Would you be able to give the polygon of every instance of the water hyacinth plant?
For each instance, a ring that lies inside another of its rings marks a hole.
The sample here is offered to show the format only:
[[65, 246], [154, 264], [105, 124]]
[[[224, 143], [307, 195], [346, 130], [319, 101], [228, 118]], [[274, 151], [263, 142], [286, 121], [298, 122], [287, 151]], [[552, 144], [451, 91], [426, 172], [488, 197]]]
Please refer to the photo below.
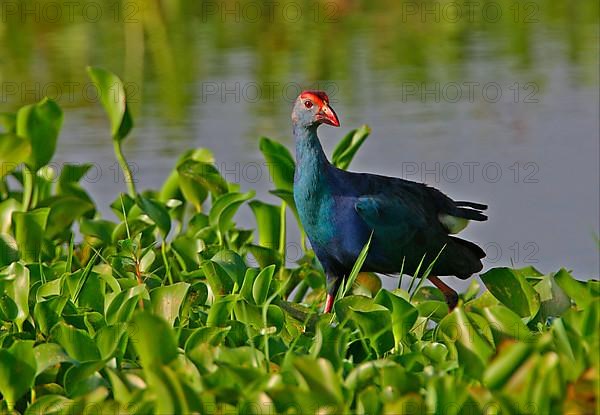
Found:
[[[183, 153], [160, 189], [138, 192], [120, 145], [133, 126], [122, 81], [106, 69], [87, 69], [101, 96], [119, 99], [100, 99], [109, 119], [114, 151], [126, 178], [127, 190], [110, 204], [117, 220], [102, 219], [95, 202], [80, 184], [91, 164], [66, 164], [57, 178], [49, 168], [64, 117], [58, 104], [48, 99], [1, 117], [0, 156], [3, 166], [0, 193], [0, 412], [32, 414], [115, 413], [137, 414], [297, 413], [504, 414], [589, 414], [597, 410], [600, 289], [598, 280], [578, 281], [565, 269], [545, 275], [530, 267], [521, 269], [493, 268], [481, 275], [485, 290], [475, 281], [460, 297], [459, 305], [450, 314], [442, 293], [417, 276], [406, 289], [385, 290], [376, 274], [359, 273], [368, 245], [357, 259], [357, 265], [338, 294], [333, 315], [320, 315], [325, 295], [325, 277], [310, 248], [294, 265], [286, 260], [286, 211], [296, 214], [292, 190], [295, 163], [286, 147], [263, 137], [259, 147], [270, 166], [279, 206], [258, 200], [253, 191], [243, 193], [219, 173], [209, 149], [191, 149]], [[333, 163], [345, 170], [370, 132], [366, 125], [348, 133], [334, 150]], [[237, 211], [247, 204], [256, 218], [256, 230], [239, 229], [234, 220]]]

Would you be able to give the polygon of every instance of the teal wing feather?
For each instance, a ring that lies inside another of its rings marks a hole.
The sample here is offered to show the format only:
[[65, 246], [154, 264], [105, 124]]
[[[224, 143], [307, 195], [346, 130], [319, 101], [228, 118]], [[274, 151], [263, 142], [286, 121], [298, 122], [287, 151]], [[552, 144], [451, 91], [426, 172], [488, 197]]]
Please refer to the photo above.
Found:
[[410, 241], [418, 231], [424, 229], [427, 225], [425, 212], [416, 204], [412, 204], [401, 198], [391, 198], [380, 195], [368, 195], [359, 197], [355, 205], [355, 210], [362, 219], [374, 232], [380, 239], [387, 240], [401, 246]]

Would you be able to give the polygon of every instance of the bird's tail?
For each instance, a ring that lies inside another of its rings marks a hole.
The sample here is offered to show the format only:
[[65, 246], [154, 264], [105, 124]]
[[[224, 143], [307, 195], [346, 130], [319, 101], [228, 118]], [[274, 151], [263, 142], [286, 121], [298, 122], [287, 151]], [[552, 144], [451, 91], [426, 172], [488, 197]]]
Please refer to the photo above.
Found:
[[448, 253], [451, 254], [445, 259], [450, 262], [445, 264], [448, 268], [453, 270], [447, 274], [450, 275], [454, 275], [461, 279], [465, 279], [475, 273], [479, 272], [483, 267], [481, 259], [486, 256], [485, 252], [477, 245], [469, 241], [457, 237], [449, 236], [450, 241]]
[[454, 203], [456, 211], [455, 212], [455, 216], [471, 220], [481, 221], [485, 221], [488, 219], [486, 215], [481, 212], [487, 209], [487, 205], [472, 202], [462, 201], [455, 201]]
[[454, 202], [457, 207], [466, 207], [478, 210], [487, 210], [488, 206], [484, 204], [474, 203], [475, 202], [461, 201], [456, 201]]
[[479, 247], [479, 246], [472, 242], [459, 238], [450, 235], [450, 239], [466, 248], [479, 259], [484, 258], [486, 255], [482, 248]]

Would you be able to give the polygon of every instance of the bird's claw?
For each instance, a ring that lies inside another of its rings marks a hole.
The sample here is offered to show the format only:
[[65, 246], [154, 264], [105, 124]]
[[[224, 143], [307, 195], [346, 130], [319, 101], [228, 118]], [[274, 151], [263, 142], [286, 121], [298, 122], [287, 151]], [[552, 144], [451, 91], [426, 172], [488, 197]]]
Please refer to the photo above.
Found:
[[449, 312], [453, 311], [456, 306], [458, 305], [459, 297], [457, 293], [453, 291], [454, 292], [444, 293], [446, 302], [448, 306]]

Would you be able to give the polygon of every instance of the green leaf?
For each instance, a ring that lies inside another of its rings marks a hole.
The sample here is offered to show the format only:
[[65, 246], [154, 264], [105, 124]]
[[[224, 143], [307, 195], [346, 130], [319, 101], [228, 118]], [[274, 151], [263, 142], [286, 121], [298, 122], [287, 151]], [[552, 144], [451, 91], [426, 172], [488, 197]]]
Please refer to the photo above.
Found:
[[347, 350], [350, 333], [348, 329], [337, 326], [331, 326], [328, 321], [322, 320], [318, 322], [313, 345], [311, 347], [311, 355], [324, 358], [330, 361], [336, 370], [338, 370], [343, 367], [345, 355]]
[[[127, 220], [127, 223], [123, 222], [119, 223], [114, 229], [111, 237], [113, 242], [133, 238], [146, 230], [154, 227], [153, 221], [146, 215], [142, 215], [142, 216]], [[127, 232], [129, 229], [129, 234]]]
[[457, 307], [441, 321], [438, 326], [438, 330], [446, 342], [455, 346], [457, 350], [459, 364], [464, 367], [465, 372], [475, 379], [481, 379], [489, 358], [493, 355], [493, 349], [470, 319], [465, 311], [461, 308]]
[[375, 376], [379, 377], [383, 368], [388, 367], [396, 367], [398, 364], [388, 359], [376, 359], [378, 360], [373, 360], [359, 364], [353, 367], [344, 382], [345, 387], [350, 390], [356, 390], [361, 389]]
[[76, 184], [81, 180], [94, 165], [91, 163], [64, 163], [62, 167], [58, 180], [57, 187], [57, 193], [64, 193], [66, 189], [71, 185]]
[[[582, 335], [587, 338], [595, 338], [597, 342], [597, 340], [600, 335], [598, 328], [600, 325], [600, 300], [596, 300], [589, 305], [581, 316], [580, 324], [579, 328]], [[598, 363], [597, 359], [595, 363]]]
[[364, 125], [357, 129], [350, 131], [336, 146], [332, 154], [332, 164], [341, 169], [347, 169], [356, 153], [369, 135], [371, 131], [367, 125]]
[[435, 395], [436, 411], [431, 413], [442, 413], [456, 415], [471, 412], [468, 410], [473, 408], [464, 408], [465, 403], [469, 397], [469, 390], [466, 382], [457, 377], [443, 376], [439, 376], [431, 379], [427, 382], [427, 389], [431, 398]]
[[204, 261], [201, 266], [208, 281], [208, 283], [212, 291], [215, 296], [225, 295], [233, 291], [234, 282], [231, 278], [230, 274], [226, 271], [217, 263], [213, 261]]
[[541, 277], [538, 283], [534, 287], [540, 298], [541, 304], [536, 320], [545, 323], [549, 317], [559, 317], [571, 307], [571, 301], [565, 292], [558, 284], [555, 278], [554, 274], [548, 274]]
[[58, 322], [51, 331], [51, 337], [64, 348], [68, 355], [79, 362], [92, 361], [100, 360], [100, 353], [95, 343], [86, 331], [77, 328], [64, 322]]
[[577, 280], [566, 270], [563, 268], [555, 274], [554, 278], [559, 287], [572, 299], [573, 299], [578, 306], [585, 309], [594, 299], [585, 283]]
[[17, 135], [28, 140], [31, 146], [31, 150], [24, 162], [32, 171], [36, 171], [50, 162], [55, 152], [58, 137], [63, 121], [63, 113], [57, 103], [49, 99], [45, 98], [37, 104], [29, 105], [21, 108], [17, 114]]
[[172, 326], [179, 315], [179, 311], [189, 288], [190, 284], [184, 282], [180, 282], [172, 285], [158, 287], [150, 291], [150, 297], [154, 314], [161, 316], [163, 318]]
[[[355, 295], [351, 295], [341, 299], [334, 304], [335, 311], [339, 321], [344, 322], [350, 319], [352, 315], [352, 309], [360, 309], [358, 308], [366, 309], [373, 308], [374, 304], [373, 299], [363, 296]], [[374, 306], [376, 306], [378, 310], [384, 308], [378, 304]]]
[[130, 131], [133, 126], [133, 121], [129, 112], [128, 107], [125, 88], [121, 79], [114, 74], [104, 69], [96, 67], [88, 67], [87, 72], [98, 91], [100, 101], [108, 115], [111, 125], [111, 132], [113, 139], [120, 141], [124, 139]]
[[229, 250], [221, 250], [214, 255], [210, 260], [216, 263], [228, 274], [232, 281], [238, 284], [238, 287], [243, 285], [244, 277], [246, 270], [246, 266], [242, 258], [236, 252]]
[[145, 312], [141, 312], [135, 316], [132, 320], [136, 330], [130, 339], [139, 357], [143, 367], [149, 368], [155, 365], [164, 365], [173, 361], [178, 355], [177, 344], [170, 326], [163, 318]]
[[130, 385], [128, 380], [123, 372], [118, 370], [113, 369], [109, 367], [105, 367], [105, 372], [108, 376], [111, 385], [112, 393], [116, 402], [122, 403], [126, 403], [131, 401], [133, 393], [130, 389]]
[[[411, 393], [395, 399], [397, 400], [385, 402], [382, 413], [389, 414], [409, 414], [407, 413], [423, 414], [427, 413], [427, 409], [425, 403], [420, 395], [415, 393]], [[456, 400], [453, 400], [451, 408], [456, 407]], [[442, 413], [446, 412], [445, 407]]]
[[171, 241], [171, 248], [186, 271], [196, 270], [198, 267], [201, 261], [199, 253], [205, 248], [204, 241], [196, 238], [191, 238], [184, 235], [180, 235]]
[[227, 193], [217, 199], [214, 203], [209, 214], [209, 223], [217, 229], [220, 242], [223, 243], [224, 234], [233, 226], [232, 219], [241, 204], [253, 197], [255, 193], [254, 190], [246, 193]]
[[263, 306], [259, 306], [242, 301], [237, 301], [233, 308], [236, 320], [254, 329], [258, 332], [262, 332], [264, 329], [268, 329], [270, 334], [278, 334], [283, 327], [285, 318], [282, 310], [280, 307], [273, 305], [268, 305], [266, 312], [266, 325], [263, 315], [265, 305]]
[[366, 388], [366, 389], [359, 391], [356, 399], [357, 413], [366, 415], [371, 414], [381, 413], [381, 407], [382, 403], [380, 398], [378, 389], [375, 386], [371, 385]]
[[50, 332], [53, 326], [60, 321], [63, 310], [69, 298], [66, 297], [57, 296], [46, 300], [36, 302], [34, 309], [34, 317], [40, 332], [47, 336]]
[[[75, 299], [78, 306], [84, 308], [90, 309], [101, 314], [104, 310], [106, 286], [105, 287], [105, 282], [97, 272], [89, 272], [86, 278], [86, 274], [91, 267], [86, 266], [80, 281], [81, 285], [77, 288]], [[93, 266], [93, 258], [91, 262]]]
[[72, 412], [76, 406], [76, 402], [61, 395], [53, 394], [48, 395], [44, 395], [40, 397], [33, 403], [29, 406], [25, 412], [25, 415], [37, 415], [41, 414], [50, 415], [62, 415], [66, 413], [72, 413]]
[[[97, 274], [91, 272], [94, 262], [100, 253], [95, 253], [95, 254], [85, 267], [72, 273], [68, 273], [64, 275], [73, 303], [83, 306], [87, 306], [99, 312], [103, 312], [104, 294], [100, 280]], [[86, 300], [79, 304], [79, 299], [81, 298], [84, 291], [89, 291]]]
[[13, 134], [3, 133], [0, 136], [0, 166], [2, 166], [0, 172], [0, 178], [2, 178], [16, 168], [20, 164], [27, 160], [31, 152], [31, 146], [30, 141], [26, 139]]
[[575, 355], [570, 337], [564, 324], [562, 319], [558, 318], [552, 322], [552, 331], [554, 335], [554, 340], [556, 344], [556, 348], [558, 352], [563, 354], [568, 357], [570, 362], [575, 362]]
[[202, 327], [195, 330], [193, 334], [188, 338], [185, 344], [185, 348], [186, 354], [191, 352], [195, 348], [203, 344], [209, 344], [213, 346], [216, 346], [222, 343], [227, 335], [230, 331], [232, 327]]
[[27, 212], [14, 212], [12, 216], [12, 221], [15, 228], [15, 238], [18, 245], [21, 258], [27, 262], [37, 262], [40, 256], [43, 236], [44, 236], [48, 218], [50, 212], [50, 208], [42, 208]]
[[102, 386], [108, 386], [108, 385], [104, 378], [97, 372], [106, 366], [104, 361], [91, 361], [70, 367], [65, 373], [64, 382], [64, 387], [68, 396], [73, 398], [87, 394]]
[[12, 216], [13, 212], [22, 210], [21, 205], [17, 200], [11, 198], [5, 200], [0, 203], [0, 233], [5, 234], [9, 233], [12, 225]]
[[163, 238], [167, 236], [171, 228], [171, 219], [168, 212], [167, 208], [161, 203], [153, 200], [148, 199], [142, 196], [138, 196], [136, 200], [138, 205], [150, 218], [158, 227], [161, 231]]
[[14, 113], [9, 113], [4, 112], [0, 113], [0, 126], [2, 126], [4, 130], [2, 131], [5, 133], [15, 133], [16, 131], [16, 114]]
[[351, 305], [349, 309], [352, 315], [352, 319], [360, 329], [361, 333], [369, 340], [371, 346], [376, 352], [378, 356], [382, 356], [387, 352], [394, 347], [394, 341], [393, 334], [390, 330], [391, 324], [391, 319], [389, 311], [384, 307], [380, 305], [371, 303], [367, 306], [364, 304]]
[[527, 343], [517, 342], [505, 347], [486, 369], [483, 378], [484, 384], [491, 389], [498, 389], [502, 387], [532, 353], [533, 349], [532, 345]]
[[62, 347], [55, 343], [41, 343], [34, 348], [34, 354], [36, 361], [36, 376], [48, 369], [57, 365], [63, 362], [71, 362], [72, 360], [64, 351]]
[[29, 294], [30, 274], [29, 269], [19, 262], [14, 262], [0, 274], [0, 282], [4, 282], [4, 293], [9, 297], [10, 297], [16, 306], [18, 311], [14, 320], [20, 332], [22, 330], [23, 323], [29, 315], [29, 305], [28, 307]]
[[36, 292], [36, 298], [37, 302], [42, 301], [48, 297], [60, 296], [62, 291], [64, 280], [59, 278], [54, 280], [49, 281], [40, 285]]
[[19, 258], [19, 253], [17, 243], [13, 237], [9, 234], [4, 233], [0, 233], [0, 268], [18, 260]]
[[484, 308], [482, 314], [485, 318], [493, 334], [495, 343], [498, 345], [503, 339], [514, 339], [527, 342], [533, 342], [535, 338], [530, 330], [516, 313], [502, 305], [495, 305]]
[[339, 378], [335, 372], [330, 362], [322, 358], [314, 360], [309, 358], [300, 356], [295, 359], [293, 363], [295, 368], [300, 374], [308, 386], [309, 391], [313, 392], [314, 399], [322, 405], [332, 405], [339, 408], [343, 406], [344, 399]]
[[79, 229], [82, 234], [87, 236], [91, 236], [99, 239], [106, 244], [110, 243], [112, 240], [112, 234], [115, 230], [116, 224], [110, 221], [101, 219], [91, 219], [81, 218], [79, 225]]
[[253, 289], [254, 283], [260, 271], [255, 268], [248, 268], [245, 273], [242, 286], [240, 290], [240, 297], [251, 303], [254, 302], [253, 293]]
[[394, 338], [392, 330], [391, 317], [389, 309], [380, 304], [376, 304], [373, 299], [363, 296], [351, 295], [336, 301], [334, 308], [339, 321], [343, 323], [347, 321], [358, 327], [364, 338], [369, 340], [371, 346], [379, 356], [394, 347]]
[[405, 338], [416, 322], [418, 315], [417, 309], [404, 299], [386, 290], [380, 290], [374, 299], [374, 303], [382, 305], [390, 310], [392, 320], [391, 322], [396, 346], [397, 348], [401, 341]]
[[[52, 197], [52, 194], [54, 190], [54, 185], [56, 178], [56, 171], [52, 165], [47, 165], [40, 168], [36, 173], [31, 173], [30, 169], [24, 169], [23, 172], [25, 178], [33, 178], [33, 188], [32, 186], [34, 200], [32, 200], [28, 206], [28, 210], [34, 206], [39, 207], [35, 202], [38, 201], [44, 201]], [[29, 188], [29, 179], [25, 181], [24, 191], [27, 192]], [[26, 199], [23, 203], [25, 207]]]
[[259, 144], [259, 149], [263, 154], [272, 179], [277, 189], [289, 191], [293, 191], [295, 164], [294, 160], [287, 148], [281, 144], [265, 137], [261, 137]]
[[209, 310], [206, 324], [208, 327], [223, 326], [229, 319], [237, 299], [237, 295], [228, 295], [221, 297], [217, 298], [212, 305]]
[[260, 271], [254, 282], [252, 290], [253, 299], [257, 305], [263, 305], [267, 298], [269, 293], [269, 289], [275, 270], [275, 264], [270, 266]]
[[297, 209], [294, 198], [293, 191], [280, 189], [270, 190], [269, 194], [270, 193], [278, 197], [283, 200], [292, 211], [297, 221], [301, 231], [303, 230], [301, 222], [298, 214]]
[[36, 361], [33, 350], [34, 341], [15, 341], [11, 347], [7, 349], [0, 349], [0, 391], [7, 404], [10, 412], [14, 407], [15, 403], [32, 387], [36, 372]]
[[119, 219], [124, 220], [125, 217], [130, 218], [129, 213], [133, 208], [137, 207], [139, 212], [139, 206], [138, 208], [135, 202], [135, 198], [129, 195], [124, 193], [120, 193], [114, 201], [109, 205], [114, 213]]
[[414, 294], [411, 301], [416, 305], [420, 316], [431, 319], [432, 320], [438, 322], [450, 313], [443, 293], [437, 288], [429, 286], [421, 286]]
[[434, 362], [439, 363], [444, 362], [448, 354], [448, 348], [444, 344], [436, 342], [429, 342], [423, 347], [422, 351], [423, 355], [424, 355]]
[[111, 325], [105, 326], [97, 331], [94, 339], [100, 353], [102, 359], [104, 360], [109, 359], [115, 356], [119, 350], [123, 341], [128, 334], [128, 329], [131, 329], [132, 333], [135, 333], [135, 327], [129, 323], [119, 323]]
[[469, 319], [472, 324], [472, 328], [480, 333], [483, 338], [487, 341], [489, 345], [493, 346], [495, 344], [494, 337], [491, 325], [488, 322], [483, 316], [477, 313], [473, 312], [468, 312], [467, 315]]
[[[184, 414], [199, 413], [199, 410], [194, 410], [189, 406], [201, 406], [196, 402], [200, 400], [195, 394], [187, 393], [186, 385], [179, 374], [167, 366], [157, 366], [146, 370], [146, 376], [150, 388], [157, 397], [155, 405], [155, 413], [160, 414]], [[188, 404], [192, 401], [192, 405]]]
[[213, 164], [188, 158], [177, 167], [180, 188], [187, 201], [193, 204], [197, 211], [201, 211], [202, 204], [206, 199], [209, 192], [216, 196], [220, 196], [228, 192], [228, 184]]
[[300, 231], [300, 236], [303, 242], [306, 237], [305, 232], [298, 213], [293, 193], [293, 190], [276, 189], [268, 192], [278, 197], [284, 201], [289, 209], [291, 210], [294, 215], [296, 219], [297, 225]]
[[481, 275], [482, 280], [490, 292], [501, 302], [510, 309], [516, 312], [519, 316], [531, 319], [536, 315], [540, 307], [540, 301], [538, 293], [535, 290], [519, 272], [508, 268], [494, 268]]
[[0, 321], [11, 321], [15, 320], [18, 314], [18, 308], [16, 304], [11, 297], [6, 294], [0, 295]]
[[94, 205], [87, 200], [71, 195], [57, 195], [45, 200], [37, 206], [40, 208], [48, 207], [50, 210], [47, 221], [46, 232], [46, 237], [52, 239], [65, 231], [70, 229], [73, 222], [86, 213], [94, 209]]
[[105, 317], [108, 324], [114, 324], [120, 322], [126, 322], [130, 320], [141, 297], [146, 298], [148, 294], [144, 284], [134, 286], [126, 290], [119, 292], [112, 300], [106, 310]]
[[248, 254], [251, 254], [255, 262], [258, 267], [263, 268], [273, 264], [282, 264], [282, 257], [278, 249], [274, 249], [268, 248], [262, 246], [251, 244], [247, 244], [245, 248]]
[[[401, 365], [397, 364], [392, 366], [383, 366], [381, 372], [381, 381], [382, 387], [390, 390], [389, 398], [392, 399], [397, 398], [402, 395], [420, 391], [419, 390], [419, 381], [415, 374], [411, 373]], [[428, 361], [423, 356], [412, 354], [413, 360], [416, 361], [418, 360], [424, 363]], [[409, 361], [410, 359], [401, 360], [403, 363], [410, 367], [411, 365]]]
[[[515, 362], [513, 375], [506, 381], [499, 376], [498, 386], [503, 385], [501, 392], [504, 401], [514, 408], [536, 408], [525, 412], [542, 414], [563, 413], [568, 413], [572, 411], [563, 411], [563, 401], [565, 401], [565, 391], [558, 387], [557, 382], [563, 375], [559, 369], [559, 358], [557, 354], [552, 352], [543, 354], [533, 353], [520, 365]], [[511, 354], [506, 356], [508, 361], [515, 361], [522, 355], [518, 350], [512, 350]], [[506, 413], [521, 412], [513, 410]], [[594, 413], [588, 412], [584, 409], [582, 413]]]
[[352, 293], [359, 295], [364, 295], [372, 297], [376, 296], [382, 287], [382, 282], [380, 277], [376, 273], [370, 272], [359, 272], [354, 285], [352, 288]]
[[281, 218], [280, 220], [281, 207], [255, 200], [248, 203], [254, 214], [258, 229], [258, 244], [261, 246], [272, 249], [278, 249], [280, 244], [280, 236]]
[[[183, 200], [182, 193], [180, 187], [180, 175], [177, 168], [184, 162], [189, 159], [209, 164], [214, 164], [214, 155], [210, 150], [203, 148], [197, 148], [199, 149], [188, 150], [183, 153], [176, 162], [175, 166], [164, 183], [160, 191], [159, 200], [165, 203], [171, 199], [178, 199]], [[203, 187], [202, 189], [204, 196], [202, 199], [206, 198], [206, 191]], [[225, 183], [223, 188], [226, 189], [226, 183]], [[191, 201], [190, 198], [187, 199]]]

